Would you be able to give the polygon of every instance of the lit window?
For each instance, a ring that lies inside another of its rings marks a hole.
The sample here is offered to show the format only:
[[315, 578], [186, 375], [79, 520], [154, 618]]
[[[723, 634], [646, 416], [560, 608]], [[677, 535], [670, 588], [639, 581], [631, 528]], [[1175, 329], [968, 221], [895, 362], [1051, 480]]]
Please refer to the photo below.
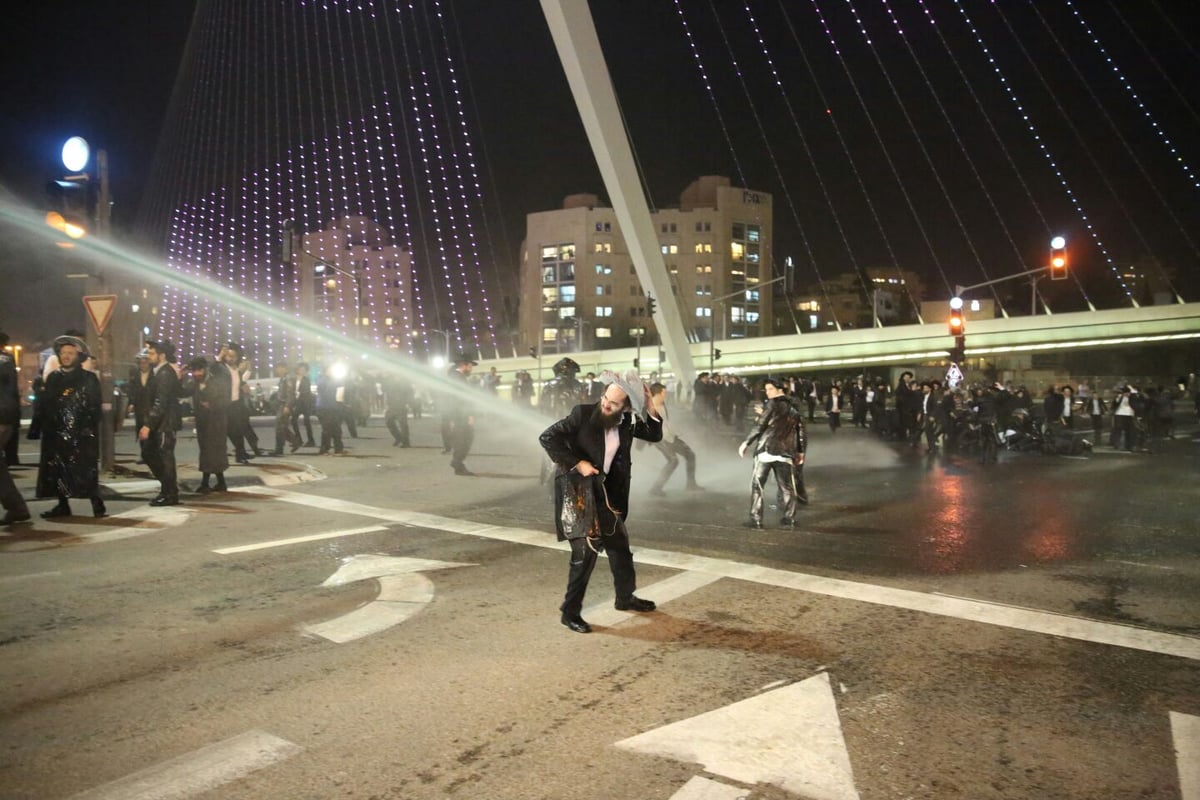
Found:
[[711, 308], [705, 307], [697, 307], [695, 310], [695, 316], [699, 318], [710, 318], [712, 314]]
[[557, 245], [552, 245], [550, 246], [543, 246], [541, 250], [542, 260], [557, 260], [558, 249]]
[[712, 272], [712, 266], [710, 265], [705, 265], [704, 268], [704, 273], [707, 274], [711, 274]]
[[543, 304], [553, 304], [558, 302], [559, 298], [558, 287], [543, 287]]
[[543, 327], [542, 336], [543, 341], [553, 343], [557, 341], [558, 335], [558, 329], [555, 327]]
[[[694, 250], [695, 253], [703, 253], [703, 243], [696, 243]], [[697, 223], [697, 227], [699, 227], [699, 223]]]
[[745, 255], [745, 251], [744, 244], [741, 242], [735, 241], [731, 243], [731, 258], [735, 261], [740, 261], [744, 259]]
[[594, 245], [594, 252], [599, 253], [604, 252], [604, 247], [602, 243], [596, 242]]
[[759, 226], [755, 225], [747, 225], [747, 235], [746, 237], [749, 242], [759, 242], [760, 240], [761, 230]]
[[574, 284], [565, 284], [560, 287], [560, 295], [562, 303], [568, 303], [573, 304], [575, 301], [575, 288]]
[[[678, 254], [678, 244], [670, 244], [669, 247], [669, 254]], [[674, 227], [674, 225], [671, 226]]]
[[604, 243], [603, 248], [603, 252], [608, 253], [612, 252], [612, 243]]
[[611, 317], [613, 314], [613, 308], [610, 306], [596, 306], [596, 317]]
[[661, 253], [665, 255], [666, 254], [668, 253], [668, 245], [663, 244], [665, 245], [661, 245]]
[[748, 323], [755, 324], [759, 322], [760, 317], [760, 313], [756, 311], [746, 311], [746, 320]]
[[611, 328], [605, 327], [599, 327], [594, 329], [594, 335], [598, 338], [611, 338], [612, 334]]
[[730, 317], [732, 322], [742, 322], [745, 318], [745, 309], [739, 306], [730, 306]]
[[560, 319], [566, 319], [575, 317], [575, 306], [564, 306], [559, 308], [559, 311], [558, 315]]

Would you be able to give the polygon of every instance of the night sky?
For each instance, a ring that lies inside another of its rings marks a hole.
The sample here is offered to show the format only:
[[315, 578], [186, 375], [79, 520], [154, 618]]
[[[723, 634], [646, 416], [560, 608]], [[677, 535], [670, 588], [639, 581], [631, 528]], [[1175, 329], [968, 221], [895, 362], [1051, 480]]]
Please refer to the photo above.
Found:
[[[1166, 275], [1186, 301], [1197, 298], [1200, 230], [1200, 92], [1194, 78], [1200, 66], [1186, 2], [993, 2], [943, 0], [876, 2], [753, 0], [751, 21], [743, 2], [613, 0], [591, 4], [653, 206], [670, 207], [695, 176], [719, 173], [775, 196], [776, 257], [793, 256], [804, 284], [869, 267], [902, 267], [922, 274], [937, 297], [952, 283], [974, 283], [1043, 263], [1050, 234], [1067, 235], [1078, 281], [1056, 283], [1052, 300], [1061, 311], [1084, 306], [1084, 295], [1102, 308], [1126, 304], [1113, 268], [1138, 262], [1161, 284]], [[13, 42], [4, 55], [5, 113], [0, 121], [0, 181], [5, 191], [39, 205], [63, 138], [77, 131], [110, 152], [117, 231], [134, 230], [196, 6], [195, 2], [25, 4], [8, 13]], [[566, 194], [604, 190], [537, 1], [446, 0], [439, 5], [456, 22], [465, 55], [461, 74], [484, 173], [502, 274], [513, 274], [526, 213], [558, 207]], [[75, 312], [36, 308], [25, 299], [77, 291], [55, 275], [52, 258], [0, 231], [0, 325], [21, 338], [48, 338]]]

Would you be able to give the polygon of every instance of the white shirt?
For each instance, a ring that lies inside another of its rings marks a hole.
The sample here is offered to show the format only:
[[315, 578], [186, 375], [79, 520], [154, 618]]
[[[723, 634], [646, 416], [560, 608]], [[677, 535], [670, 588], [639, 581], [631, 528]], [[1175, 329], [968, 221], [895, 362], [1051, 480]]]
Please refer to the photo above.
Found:
[[605, 430], [605, 450], [603, 470], [606, 476], [608, 474], [620, 444], [619, 425]]

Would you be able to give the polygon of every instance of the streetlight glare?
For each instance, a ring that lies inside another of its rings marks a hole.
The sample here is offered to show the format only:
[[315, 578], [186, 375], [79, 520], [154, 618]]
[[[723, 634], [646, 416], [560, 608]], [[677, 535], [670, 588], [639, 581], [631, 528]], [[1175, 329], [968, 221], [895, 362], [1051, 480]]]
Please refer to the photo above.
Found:
[[1065, 237], [1061, 236], [1057, 236], [1052, 238], [1050, 243], [1052, 248], [1056, 249], [1060, 249], [1065, 248], [1066, 242]]
[[61, 156], [63, 165], [71, 172], [81, 172], [86, 166], [90, 156], [89, 144], [81, 137], [75, 136], [70, 138], [64, 143]]
[[963, 307], [963, 298], [956, 296], [950, 299], [949, 305], [952, 310], [961, 310]]

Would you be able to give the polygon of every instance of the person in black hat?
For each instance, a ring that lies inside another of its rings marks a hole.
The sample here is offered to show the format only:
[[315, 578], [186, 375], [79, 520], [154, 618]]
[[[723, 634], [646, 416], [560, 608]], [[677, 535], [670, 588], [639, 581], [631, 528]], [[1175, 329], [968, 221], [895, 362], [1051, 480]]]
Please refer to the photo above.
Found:
[[451, 466], [457, 476], [471, 476], [475, 474], [466, 468], [465, 461], [473, 444], [475, 420], [473, 404], [467, 395], [469, 388], [467, 382], [474, 366], [478, 364], [472, 353], [460, 352], [456, 357], [454, 366], [449, 370], [448, 375], [452, 382], [461, 383], [446, 399], [446, 410], [444, 420], [448, 425], [446, 444], [452, 455]]
[[248, 386], [245, 382], [240, 368], [243, 353], [241, 345], [233, 342], [223, 345], [218, 356], [220, 364], [214, 366], [214, 372], [225, 370], [228, 375], [230, 398], [226, 407], [227, 435], [235, 450], [235, 459], [238, 464], [248, 464], [252, 454], [247, 452], [247, 442], [249, 442], [250, 450], [255, 456], [264, 454], [258, 446], [258, 439], [251, 425], [248, 392]]
[[179, 405], [180, 381], [173, 365], [175, 347], [171, 342], [147, 341], [147, 352], [155, 372], [151, 381], [146, 420], [138, 432], [143, 459], [160, 485], [159, 493], [149, 504], [153, 506], [179, 505], [179, 490], [175, 457], [176, 433], [182, 426], [182, 415]]
[[[567, 588], [560, 609], [560, 623], [575, 633], [591, 633], [591, 627], [581, 616], [584, 596], [600, 550], [606, 550], [615, 590], [615, 609], [648, 613], [656, 609], [656, 603], [635, 596], [636, 574], [625, 521], [628, 516], [631, 479], [631, 448], [634, 437], [654, 444], [662, 439], [662, 420], [656, 416], [649, 391], [639, 380], [637, 388], [618, 379], [609, 384], [598, 403], [576, 405], [567, 416], [550, 426], [539, 436], [539, 442], [557, 469], [555, 479], [556, 524], [558, 539], [569, 541], [571, 550]], [[573, 515], [568, 512], [591, 506], [595, 512]], [[640, 393], [636, 407], [627, 389]]]
[[764, 483], [773, 471], [782, 496], [781, 507], [783, 511], [782, 526], [794, 527], [798, 503], [808, 503], [802, 473], [807, 442], [804, 415], [785, 393], [783, 378], [767, 377], [764, 386], [767, 402], [752, 431], [738, 448], [739, 457], [744, 457], [748, 447], [755, 444], [751, 489], [750, 518], [746, 526], [762, 530], [764, 507]]
[[13, 355], [4, 349], [9, 340], [8, 335], [0, 330], [0, 505], [5, 512], [0, 524], [7, 525], [30, 520], [29, 510], [21, 494], [16, 488], [8, 468], [8, 460], [5, 455], [9, 441], [15, 441], [20, 422], [20, 402], [17, 370]]
[[86, 344], [77, 336], [65, 335], [57, 338], [53, 344], [59, 366], [47, 378], [39, 409], [41, 428], [41, 449], [36, 489], [38, 498], [57, 497], [58, 503], [40, 516], [47, 518], [71, 516], [68, 499], [72, 497], [89, 497], [95, 517], [106, 516], [105, 505], [99, 494], [99, 431], [101, 423], [101, 388], [97, 374], [83, 369], [82, 362], [87, 353]]
[[[212, 491], [227, 492], [224, 474], [229, 469], [229, 461], [225, 442], [227, 433], [226, 422], [226, 408], [229, 396], [227, 385], [222, 380], [224, 371], [219, 365], [211, 364], [204, 356], [198, 356], [188, 361], [182, 392], [192, 395], [197, 438], [199, 449], [198, 466], [203, 476], [197, 492], [204, 495]], [[210, 486], [210, 478], [215, 475], [215, 486]]]

